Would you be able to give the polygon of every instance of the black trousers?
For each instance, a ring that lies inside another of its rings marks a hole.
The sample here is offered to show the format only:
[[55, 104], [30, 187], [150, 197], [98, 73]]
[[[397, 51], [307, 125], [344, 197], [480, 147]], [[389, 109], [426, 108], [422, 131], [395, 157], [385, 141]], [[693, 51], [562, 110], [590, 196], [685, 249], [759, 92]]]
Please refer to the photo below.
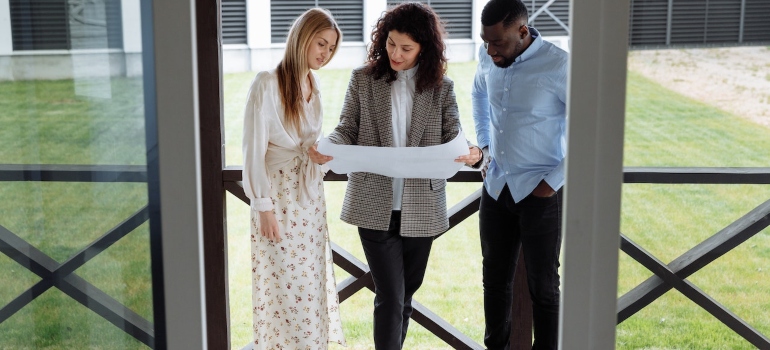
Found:
[[434, 237], [400, 237], [400, 211], [393, 211], [388, 231], [371, 230], [359, 227], [359, 233], [363, 248], [375, 285], [374, 312], [374, 342], [376, 350], [388, 350], [401, 349], [406, 336], [409, 319], [413, 310], [411, 305], [412, 297], [422, 283]]
[[560, 291], [560, 277], [558, 273], [561, 238], [562, 196], [561, 190], [551, 197], [545, 198], [530, 195], [516, 204], [506, 186], [496, 201], [484, 189], [482, 194], [479, 215], [482, 254], [485, 324], [486, 328], [484, 342], [489, 350], [510, 349], [511, 310], [514, 274], [521, 246], [523, 252], [533, 310], [534, 343], [532, 349], [556, 349], [558, 345], [558, 334]]

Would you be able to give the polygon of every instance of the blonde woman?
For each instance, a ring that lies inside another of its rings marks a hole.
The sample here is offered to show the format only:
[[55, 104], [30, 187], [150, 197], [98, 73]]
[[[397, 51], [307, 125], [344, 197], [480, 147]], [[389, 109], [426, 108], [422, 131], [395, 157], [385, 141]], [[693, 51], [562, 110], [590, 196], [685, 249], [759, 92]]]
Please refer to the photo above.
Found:
[[314, 145], [322, 128], [322, 107], [317, 77], [312, 71], [323, 67], [334, 55], [341, 40], [340, 28], [328, 11], [315, 8], [307, 11], [295, 20], [288, 35], [284, 57], [275, 70], [259, 72], [251, 85], [245, 110], [243, 146], [244, 163], [243, 178], [244, 191], [251, 202], [251, 243], [252, 249], [254, 349], [326, 349], [329, 342], [345, 345], [341, 324], [327, 226], [321, 164], [327, 158], [307, 154]]

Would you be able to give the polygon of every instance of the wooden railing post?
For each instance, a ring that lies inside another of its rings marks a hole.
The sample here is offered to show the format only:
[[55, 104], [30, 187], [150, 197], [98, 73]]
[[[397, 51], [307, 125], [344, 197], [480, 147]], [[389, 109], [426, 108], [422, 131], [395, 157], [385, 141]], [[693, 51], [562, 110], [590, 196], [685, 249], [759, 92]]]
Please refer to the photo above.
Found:
[[209, 349], [230, 349], [228, 291], [227, 250], [225, 210], [225, 193], [222, 172], [224, 164], [223, 147], [223, 118], [221, 66], [222, 61], [220, 33], [220, 0], [196, 0], [196, 24], [198, 67], [198, 82], [200, 123], [199, 127], [200, 137], [201, 194], [202, 202], [206, 297], [207, 340]]
[[512, 310], [512, 316], [510, 340], [512, 350], [528, 350], [532, 348], [532, 321], [533, 313], [531, 300], [528, 287], [526, 269], [522, 250], [520, 249], [517, 267], [515, 271]]

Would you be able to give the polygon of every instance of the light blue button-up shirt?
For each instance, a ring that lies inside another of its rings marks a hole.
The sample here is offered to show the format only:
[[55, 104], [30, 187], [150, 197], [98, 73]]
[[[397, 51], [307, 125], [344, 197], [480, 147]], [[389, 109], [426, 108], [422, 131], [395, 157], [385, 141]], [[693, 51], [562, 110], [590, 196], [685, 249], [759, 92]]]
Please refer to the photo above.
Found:
[[492, 158], [484, 182], [487, 192], [496, 200], [507, 183], [515, 202], [519, 202], [530, 194], [541, 180], [545, 180], [555, 191], [563, 186], [565, 178], [564, 160], [566, 152], [566, 86], [568, 63], [568, 55], [565, 51], [542, 39], [538, 31], [530, 26], [533, 42], [508, 68], [500, 68], [495, 65], [482, 45], [479, 51], [479, 62], [472, 90], [472, 104], [479, 148], [488, 146]]

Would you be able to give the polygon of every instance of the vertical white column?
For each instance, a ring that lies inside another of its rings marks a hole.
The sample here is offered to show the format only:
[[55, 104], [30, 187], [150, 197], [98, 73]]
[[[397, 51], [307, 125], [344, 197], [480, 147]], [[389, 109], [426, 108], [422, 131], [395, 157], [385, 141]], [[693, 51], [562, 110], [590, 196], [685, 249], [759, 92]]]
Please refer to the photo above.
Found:
[[123, 43], [123, 51], [125, 70], [125, 75], [131, 77], [141, 76], [143, 74], [141, 53], [142, 51], [142, 34], [141, 9], [140, 0], [121, 0]]
[[0, 0], [0, 56], [4, 56], [11, 55], [13, 51], [12, 40], [12, 27], [10, 13], [10, 5], [9, 0]]
[[121, 2], [123, 41], [123, 49], [125, 53], [140, 53], [142, 50], [141, 14], [140, 4], [139, 0], [122, 0]]
[[570, 19], [572, 37], [568, 99], [569, 124], [566, 193], [565, 192], [563, 279], [560, 337], [560, 348], [565, 349], [615, 349], [616, 310], [623, 144], [629, 0], [572, 0], [571, 4]]
[[270, 0], [247, 0], [246, 8], [247, 14], [247, 44], [251, 49], [260, 48], [269, 48], [271, 43], [271, 19]]
[[474, 43], [474, 57], [477, 62], [479, 60], [478, 53], [478, 47], [481, 45], [482, 41], [480, 38], [481, 22], [481, 13], [488, 0], [473, 0], [473, 11], [472, 34], [471, 38]]
[[[158, 287], [163, 289], [166, 349], [202, 350], [207, 348], [206, 309], [204, 280], [200, 181], [199, 130], [195, 0], [156, 1], [142, 0], [143, 20], [152, 22], [143, 24], [145, 29], [152, 30], [151, 40], [145, 35], [145, 79], [154, 79], [154, 91], [144, 90], [150, 97], [150, 103], [144, 107], [156, 113], [156, 125], [147, 125], [149, 129], [157, 126], [157, 145], [148, 145], [148, 164], [157, 164], [157, 183], [158, 193], [150, 193], [150, 197], [159, 197], [163, 285]], [[151, 232], [154, 242], [157, 232]], [[153, 17], [146, 16], [150, 11]]]
[[363, 40], [368, 50], [368, 46], [371, 42], [371, 33], [378, 20], [381, 16], [383, 12], [387, 9], [387, 0], [364, 0], [363, 17]]
[[[247, 0], [246, 8], [247, 14], [247, 45], [249, 49], [249, 54], [247, 60], [248, 67], [245, 70], [258, 71], [273, 68], [279, 62], [281, 58], [280, 54], [274, 55], [271, 49], [271, 12], [269, 0]], [[224, 51], [223, 63], [227, 66], [228, 56]], [[284, 52], [282, 50], [276, 52]]]

